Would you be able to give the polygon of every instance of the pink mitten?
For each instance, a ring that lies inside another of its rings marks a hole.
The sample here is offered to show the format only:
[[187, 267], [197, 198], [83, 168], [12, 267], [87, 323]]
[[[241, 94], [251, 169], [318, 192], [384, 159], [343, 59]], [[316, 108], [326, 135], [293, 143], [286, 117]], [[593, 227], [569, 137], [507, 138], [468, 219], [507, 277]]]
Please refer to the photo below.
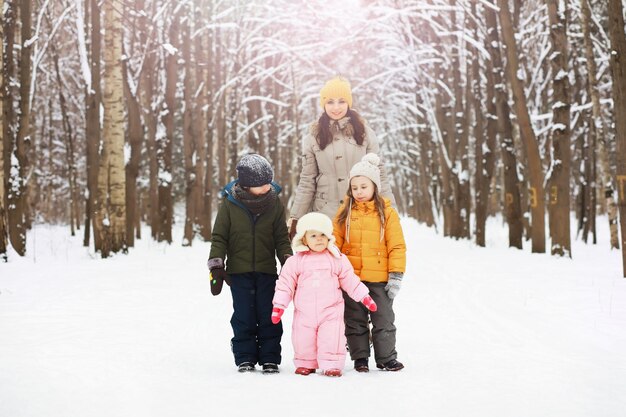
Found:
[[377, 306], [371, 296], [367, 295], [368, 296], [365, 296], [361, 302], [365, 305], [366, 308], [372, 312], [378, 311], [377, 310]]
[[278, 308], [279, 307], [274, 307], [272, 311], [271, 320], [273, 324], [277, 324], [279, 323], [284, 312], [284, 309]]

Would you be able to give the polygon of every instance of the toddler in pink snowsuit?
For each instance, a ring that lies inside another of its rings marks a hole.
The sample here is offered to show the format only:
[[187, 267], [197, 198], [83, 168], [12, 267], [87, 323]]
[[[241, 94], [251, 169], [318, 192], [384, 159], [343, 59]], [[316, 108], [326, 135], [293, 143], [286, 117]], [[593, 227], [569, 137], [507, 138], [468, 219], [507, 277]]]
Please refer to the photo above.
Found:
[[307, 375], [319, 368], [326, 376], [341, 376], [346, 354], [346, 343], [344, 319], [344, 302], [342, 291], [357, 302], [362, 302], [371, 312], [376, 311], [376, 305], [370, 296], [368, 288], [362, 283], [345, 255], [341, 254], [334, 244], [332, 220], [325, 215], [320, 213], [309, 213], [299, 219], [292, 247], [295, 254], [287, 260], [281, 271], [273, 300], [272, 323], [278, 323], [284, 311], [293, 299], [295, 309], [292, 330], [292, 340], [295, 356], [296, 374]]

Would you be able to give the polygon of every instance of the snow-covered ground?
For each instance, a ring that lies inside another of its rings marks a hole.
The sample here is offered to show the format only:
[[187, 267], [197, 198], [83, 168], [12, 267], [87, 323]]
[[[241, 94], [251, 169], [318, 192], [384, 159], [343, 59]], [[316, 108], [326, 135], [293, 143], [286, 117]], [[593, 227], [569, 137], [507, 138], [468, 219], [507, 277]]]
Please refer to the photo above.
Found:
[[[290, 337], [292, 307], [286, 312], [280, 375], [238, 374], [229, 348], [231, 303], [228, 288], [219, 297], [211, 297], [205, 264], [210, 244], [195, 242], [192, 248], [160, 244], [144, 239], [128, 254], [101, 261], [81, 245], [81, 237], [70, 238], [67, 228], [39, 225], [28, 235], [28, 256], [22, 259], [12, 254], [8, 264], [0, 264], [0, 417], [74, 417], [341, 416], [431, 416], [496, 417], [563, 416], [624, 417], [626, 413], [626, 279], [622, 278], [620, 252], [608, 250], [607, 231], [601, 228], [598, 246], [573, 242], [573, 261], [506, 248], [506, 231], [497, 220], [490, 220], [488, 249], [478, 248], [469, 242], [445, 239], [410, 219], [403, 219], [408, 249], [408, 271], [396, 303], [399, 358], [407, 367], [398, 374], [373, 370], [368, 374], [357, 374], [348, 361], [343, 378], [294, 375]], [[181, 242], [181, 230], [176, 230], [177, 242]]]

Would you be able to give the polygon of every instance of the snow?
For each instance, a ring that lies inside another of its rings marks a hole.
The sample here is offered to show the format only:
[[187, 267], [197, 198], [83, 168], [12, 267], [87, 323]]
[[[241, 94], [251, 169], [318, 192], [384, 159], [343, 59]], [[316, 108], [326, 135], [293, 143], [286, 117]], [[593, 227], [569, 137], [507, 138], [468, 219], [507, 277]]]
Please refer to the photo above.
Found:
[[169, 43], [166, 42], [161, 45], [166, 51], [169, 55], [175, 55], [178, 53], [178, 49]]
[[[14, 417], [209, 416], [457, 416], [471, 417], [584, 416], [622, 417], [626, 406], [623, 389], [626, 378], [626, 279], [622, 278], [620, 252], [609, 250], [607, 219], [598, 219], [599, 243], [594, 246], [573, 240], [572, 260], [530, 253], [528, 242], [524, 251], [507, 248], [507, 232], [500, 219], [489, 219], [487, 249], [476, 247], [470, 241], [446, 239], [411, 219], [402, 218], [409, 254], [403, 287], [395, 303], [399, 358], [407, 368], [395, 374], [372, 369], [367, 375], [354, 372], [348, 359], [344, 377], [295, 376], [290, 338], [292, 307], [284, 314], [283, 361], [279, 375], [237, 374], [229, 347], [231, 302], [227, 287], [218, 298], [210, 295], [206, 260], [210, 245], [196, 240], [191, 247], [158, 243], [144, 237], [128, 255], [116, 255], [105, 261], [82, 246], [82, 236], [69, 237], [69, 227], [38, 225], [29, 233], [26, 258], [9, 253], [9, 262], [0, 266], [0, 416]], [[174, 230], [175, 242], [182, 242], [182, 220]], [[147, 228], [141, 235], [151, 236]]]

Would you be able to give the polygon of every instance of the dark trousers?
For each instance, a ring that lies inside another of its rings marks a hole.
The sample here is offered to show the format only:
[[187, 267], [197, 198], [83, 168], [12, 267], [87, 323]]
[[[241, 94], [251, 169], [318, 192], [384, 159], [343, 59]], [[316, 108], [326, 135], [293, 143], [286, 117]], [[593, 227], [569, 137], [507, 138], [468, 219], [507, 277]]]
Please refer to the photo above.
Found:
[[387, 283], [375, 283], [363, 282], [370, 289], [370, 295], [377, 305], [377, 311], [370, 313], [365, 306], [353, 300], [344, 294], [345, 306], [344, 318], [346, 327], [345, 331], [350, 355], [352, 360], [370, 357], [370, 333], [367, 316], [371, 317], [372, 327], [371, 333], [376, 363], [382, 364], [392, 359], [397, 359], [396, 344], [396, 328], [394, 324], [395, 316], [393, 309], [393, 300], [389, 299], [384, 288]]
[[275, 324], [271, 323], [272, 303], [277, 279], [277, 275], [254, 272], [240, 274], [234, 274], [230, 276], [231, 285], [230, 286], [234, 310], [231, 320], [234, 336], [231, 340], [232, 349], [236, 365], [246, 362], [263, 364], [270, 363], [281, 364], [281, 347], [280, 343], [283, 332], [282, 322]]

